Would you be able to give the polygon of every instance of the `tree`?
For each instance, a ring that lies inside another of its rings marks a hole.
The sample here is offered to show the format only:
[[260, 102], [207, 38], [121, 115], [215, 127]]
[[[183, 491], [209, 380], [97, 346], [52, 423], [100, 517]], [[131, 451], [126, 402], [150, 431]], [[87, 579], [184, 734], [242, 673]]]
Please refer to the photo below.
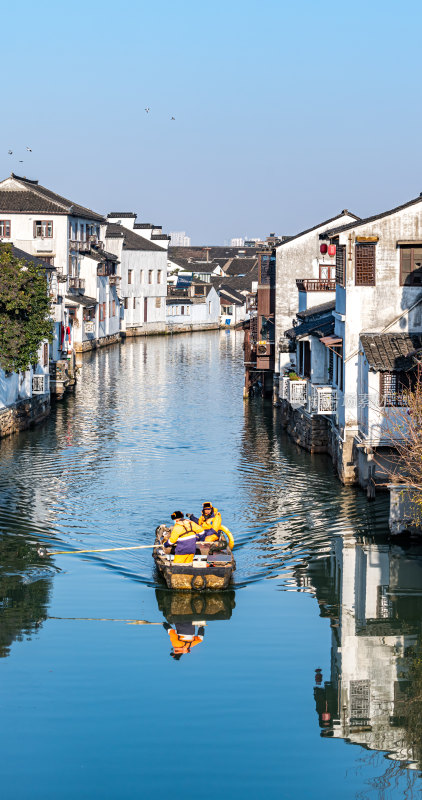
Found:
[[14, 255], [11, 244], [0, 244], [0, 367], [7, 372], [24, 371], [37, 362], [37, 353], [43, 340], [52, 340], [52, 322], [50, 316], [50, 303], [45, 269], [34, 263]]

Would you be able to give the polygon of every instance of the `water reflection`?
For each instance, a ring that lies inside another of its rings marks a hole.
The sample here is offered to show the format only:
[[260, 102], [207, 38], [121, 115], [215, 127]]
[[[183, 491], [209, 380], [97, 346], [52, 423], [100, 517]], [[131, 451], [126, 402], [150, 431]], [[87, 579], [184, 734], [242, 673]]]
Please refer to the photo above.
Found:
[[413, 546], [406, 547], [366, 538], [357, 539], [351, 536], [334, 539], [329, 557], [309, 571], [323, 616], [330, 617], [332, 634], [330, 676], [324, 681], [320, 668], [316, 669], [314, 694], [322, 737], [343, 738], [372, 750], [387, 751], [393, 759], [415, 766], [420, 762], [422, 751], [422, 726], [419, 718], [422, 708], [422, 638], [422, 558], [420, 548]]
[[156, 596], [159, 608], [166, 620], [163, 627], [169, 635], [171, 647], [170, 656], [179, 661], [182, 656], [191, 653], [192, 648], [202, 643], [206, 632], [205, 628], [212, 621], [230, 619], [235, 605], [235, 591], [208, 593], [199, 593], [177, 592], [161, 589], [156, 589]]
[[40, 627], [47, 616], [52, 581], [50, 576], [43, 571], [42, 559], [37, 559], [34, 545], [22, 536], [18, 538], [10, 535], [4, 535], [0, 540], [0, 659], [9, 656], [12, 642], [21, 641], [25, 636], [28, 640]]

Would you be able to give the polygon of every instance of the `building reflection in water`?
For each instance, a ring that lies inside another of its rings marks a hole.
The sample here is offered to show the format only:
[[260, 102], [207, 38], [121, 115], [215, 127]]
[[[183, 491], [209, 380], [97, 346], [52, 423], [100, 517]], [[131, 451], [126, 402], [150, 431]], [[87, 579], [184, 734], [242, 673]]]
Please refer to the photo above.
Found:
[[159, 609], [163, 614], [166, 620], [163, 626], [169, 635], [171, 648], [170, 655], [177, 660], [190, 653], [194, 647], [204, 642], [207, 625], [213, 621], [230, 619], [235, 605], [235, 591], [208, 593], [199, 593], [177, 592], [157, 588], [156, 595]]
[[351, 537], [333, 539], [331, 558], [310, 565], [311, 578], [323, 616], [330, 616], [332, 634], [331, 657], [331, 673], [327, 681], [316, 664], [314, 695], [322, 736], [346, 739], [371, 750], [386, 751], [390, 758], [420, 769], [421, 751], [422, 670], [421, 651], [422, 600], [422, 554], [420, 548], [402, 546]]

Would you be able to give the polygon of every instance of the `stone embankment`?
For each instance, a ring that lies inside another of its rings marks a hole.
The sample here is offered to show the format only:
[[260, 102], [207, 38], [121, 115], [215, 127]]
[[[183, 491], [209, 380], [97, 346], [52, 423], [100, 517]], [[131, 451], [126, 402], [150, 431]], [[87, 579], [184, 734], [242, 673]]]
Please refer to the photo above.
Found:
[[50, 414], [50, 399], [49, 395], [43, 395], [17, 401], [14, 405], [0, 411], [0, 439], [10, 435], [24, 430], [44, 420]]

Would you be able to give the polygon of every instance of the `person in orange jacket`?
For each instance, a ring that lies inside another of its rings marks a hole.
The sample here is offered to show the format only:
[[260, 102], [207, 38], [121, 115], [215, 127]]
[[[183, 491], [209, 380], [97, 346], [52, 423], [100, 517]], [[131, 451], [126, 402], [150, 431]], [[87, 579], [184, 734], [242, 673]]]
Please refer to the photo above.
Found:
[[193, 647], [202, 642], [205, 634], [205, 630], [203, 626], [198, 627], [198, 634], [195, 633], [195, 627], [191, 622], [177, 623], [174, 629], [166, 622], [162, 624], [164, 628], [168, 633], [173, 648], [169, 655], [178, 661], [182, 655], [190, 653]]
[[170, 516], [175, 523], [168, 538], [163, 543], [163, 548], [168, 548], [175, 545], [175, 552], [173, 564], [192, 564], [196, 550], [196, 542], [204, 532], [202, 528], [196, 522], [189, 519], [185, 519], [182, 511], [176, 511]]
[[197, 518], [193, 515], [189, 515], [190, 519], [199, 525], [204, 530], [204, 534], [198, 538], [203, 541], [208, 542], [219, 541], [219, 531], [221, 527], [222, 521], [221, 515], [217, 508], [213, 507], [212, 502], [204, 502], [203, 504], [201, 517]]

